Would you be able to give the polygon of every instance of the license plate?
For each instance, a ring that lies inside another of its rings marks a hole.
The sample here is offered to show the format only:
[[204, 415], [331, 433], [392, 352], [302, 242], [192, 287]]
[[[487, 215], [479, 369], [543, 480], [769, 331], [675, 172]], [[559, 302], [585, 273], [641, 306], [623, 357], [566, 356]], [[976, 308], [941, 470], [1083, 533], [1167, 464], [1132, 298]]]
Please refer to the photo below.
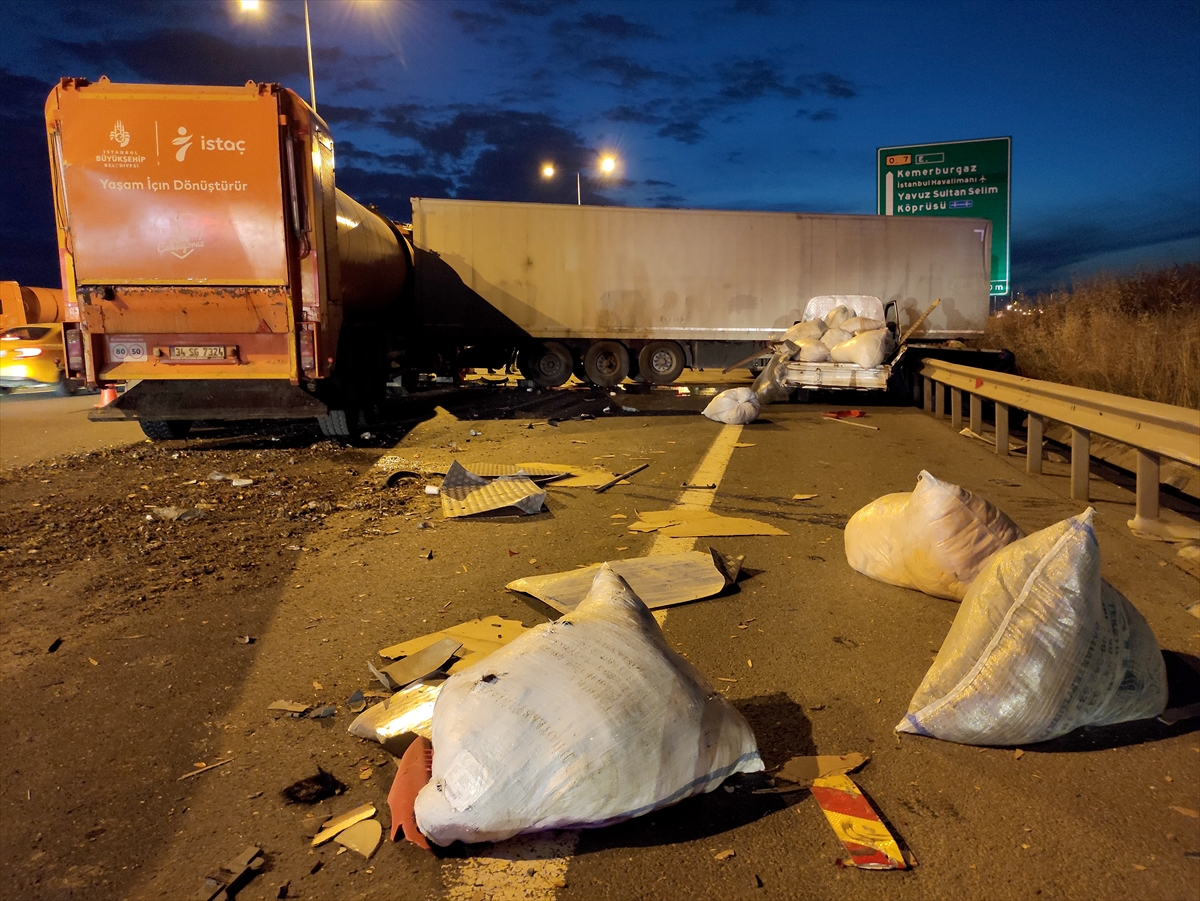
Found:
[[171, 359], [186, 359], [197, 360], [224, 359], [226, 355], [226, 348], [222, 346], [172, 346], [170, 350]]

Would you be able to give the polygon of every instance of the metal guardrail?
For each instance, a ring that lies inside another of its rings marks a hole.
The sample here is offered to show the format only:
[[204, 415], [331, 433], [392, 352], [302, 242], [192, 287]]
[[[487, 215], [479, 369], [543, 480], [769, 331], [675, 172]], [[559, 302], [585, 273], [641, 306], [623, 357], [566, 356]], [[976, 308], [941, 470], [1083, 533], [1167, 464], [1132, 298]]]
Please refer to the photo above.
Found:
[[953, 428], [962, 428], [962, 394], [969, 394], [969, 427], [977, 434], [982, 434], [982, 400], [987, 399], [996, 402], [996, 454], [1009, 455], [1009, 414], [1012, 407], [1028, 413], [1026, 470], [1034, 474], [1041, 473], [1045, 419], [1066, 423], [1071, 429], [1071, 497], [1087, 502], [1091, 435], [1096, 433], [1136, 449], [1136, 521], [1148, 522], [1158, 519], [1161, 457], [1200, 466], [1200, 411], [974, 368], [925, 358], [919, 373], [923, 378], [923, 408], [938, 418], [945, 418], [947, 386], [950, 390], [950, 415]]

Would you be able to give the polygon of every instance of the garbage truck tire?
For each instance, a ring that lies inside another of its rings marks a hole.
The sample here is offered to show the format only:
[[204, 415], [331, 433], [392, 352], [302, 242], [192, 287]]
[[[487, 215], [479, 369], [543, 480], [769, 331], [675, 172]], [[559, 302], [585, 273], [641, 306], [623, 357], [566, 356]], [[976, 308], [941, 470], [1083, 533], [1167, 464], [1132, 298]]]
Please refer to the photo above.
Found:
[[673, 383], [681, 374], [685, 366], [684, 350], [675, 341], [652, 341], [645, 345], [638, 354], [638, 365], [641, 376], [647, 381], [656, 385], [667, 385]]
[[331, 409], [327, 415], [317, 417], [319, 427], [324, 436], [337, 438], [348, 437], [350, 433], [349, 428], [349, 421], [357, 422], [357, 416], [343, 409]]
[[192, 425], [192, 420], [173, 420], [163, 421], [139, 420], [139, 424], [144, 434], [153, 441], [172, 440], [178, 440], [186, 438], [190, 432]]
[[587, 350], [584, 356], [584, 368], [587, 378], [595, 385], [606, 388], [617, 387], [630, 373], [630, 362], [628, 350], [620, 342], [609, 340], [602, 340], [593, 343]]
[[518, 366], [525, 377], [544, 387], [556, 387], [565, 383], [572, 374], [573, 359], [570, 350], [559, 342], [549, 341], [522, 348], [518, 358]]

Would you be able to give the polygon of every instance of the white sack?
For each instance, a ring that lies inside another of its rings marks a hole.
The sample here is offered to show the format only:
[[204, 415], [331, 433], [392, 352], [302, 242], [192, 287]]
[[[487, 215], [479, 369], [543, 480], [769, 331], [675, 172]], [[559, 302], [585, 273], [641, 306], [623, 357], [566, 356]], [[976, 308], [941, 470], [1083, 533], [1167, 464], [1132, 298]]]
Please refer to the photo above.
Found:
[[818, 339], [826, 330], [826, 325], [821, 319], [797, 322], [787, 330], [781, 340], [788, 341], [799, 344], [805, 339]]
[[823, 317], [827, 327], [831, 329], [838, 328], [844, 322], [854, 317], [855, 315], [854, 311], [843, 305], [839, 304]]
[[1024, 534], [1002, 511], [978, 495], [921, 471], [914, 492], [886, 495], [860, 509], [849, 521], [843, 534], [848, 564], [858, 572], [886, 583], [919, 590], [937, 597], [961, 600], [989, 557]]
[[960, 743], [1011, 746], [1052, 739], [1085, 725], [1102, 725], [1158, 716], [1166, 706], [1167, 688], [1165, 664], [1152, 631], [1135, 606], [1100, 577], [1100, 554], [1092, 527], [1092, 508], [1083, 513], [1009, 545], [991, 558], [969, 589], [944, 644], [896, 730], [922, 734]]
[[757, 397], [761, 405], [786, 401], [790, 392], [784, 383], [787, 373], [787, 363], [791, 353], [784, 352], [774, 354], [752, 384], [751, 388]]
[[845, 321], [839, 325], [839, 327], [856, 335], [861, 332], [867, 332], [886, 328], [886, 323], [882, 320], [872, 318], [863, 316], [858, 316]]
[[703, 415], [712, 420], [727, 424], [746, 424], [758, 417], [761, 402], [750, 387], [738, 387], [723, 391], [715, 396], [703, 411]]
[[830, 347], [830, 357], [836, 362], [856, 364], [865, 369], [872, 369], [879, 366], [895, 352], [896, 343], [890, 331], [886, 328], [858, 333], [852, 338]]
[[807, 362], [821, 362], [830, 360], [830, 352], [828, 347], [818, 339], [805, 339], [800, 342], [799, 351], [793, 355], [792, 359]]
[[823, 334], [820, 340], [827, 348], [831, 348], [851, 339], [853, 334], [838, 328], [831, 328]]
[[836, 306], [844, 306], [851, 311], [851, 316], [866, 316], [881, 320], [885, 318], [884, 304], [879, 297], [868, 295], [822, 295], [812, 297], [805, 306], [801, 319], [805, 320], [824, 319]]
[[432, 779], [416, 796], [416, 824], [433, 843], [498, 841], [522, 832], [607, 825], [625, 820], [714, 789], [732, 773], [762, 771], [763, 765], [749, 724], [687, 661], [670, 649], [650, 611], [606, 564], [599, 569], [589, 593], [573, 613], [556, 622], [538, 626], [445, 682], [434, 710]]

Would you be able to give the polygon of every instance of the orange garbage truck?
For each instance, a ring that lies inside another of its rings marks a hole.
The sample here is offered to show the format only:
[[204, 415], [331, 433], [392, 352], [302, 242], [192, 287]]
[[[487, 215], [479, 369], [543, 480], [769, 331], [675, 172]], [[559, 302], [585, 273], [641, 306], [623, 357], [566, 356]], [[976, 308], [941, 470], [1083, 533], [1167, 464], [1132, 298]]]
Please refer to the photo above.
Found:
[[93, 386], [124, 382], [126, 390], [117, 400], [91, 413], [91, 419], [136, 419], [151, 439], [185, 437], [195, 420], [317, 418], [327, 435], [345, 435], [355, 428], [358, 414], [383, 400], [388, 367], [387, 339], [398, 332], [411, 265], [411, 248], [398, 226], [336, 189], [334, 145], [327, 126], [298, 95], [277, 85], [249, 82], [241, 88], [117, 83], [65, 78], [51, 91], [45, 108], [60, 254], [68, 376]]

